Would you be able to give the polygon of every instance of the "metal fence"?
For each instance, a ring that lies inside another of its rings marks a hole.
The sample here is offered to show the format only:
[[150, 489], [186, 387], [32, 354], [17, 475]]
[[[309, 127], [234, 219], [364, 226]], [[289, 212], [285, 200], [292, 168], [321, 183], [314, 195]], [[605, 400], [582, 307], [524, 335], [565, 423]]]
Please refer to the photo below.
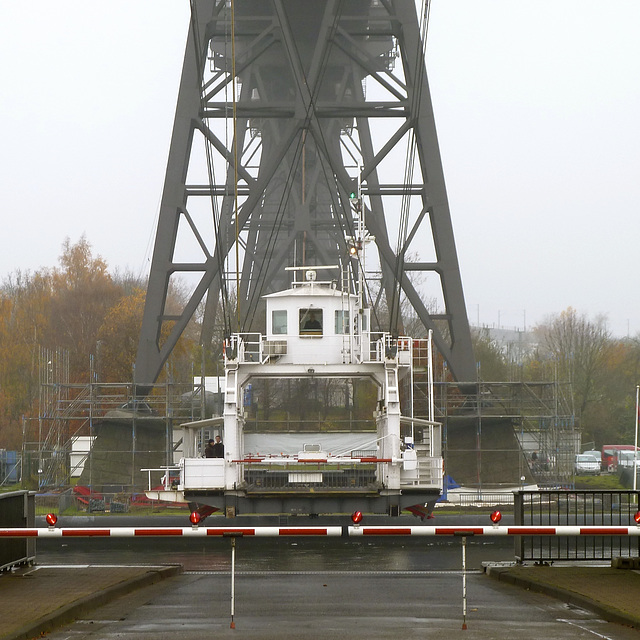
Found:
[[447, 502], [452, 505], [458, 505], [466, 507], [470, 507], [475, 506], [479, 507], [496, 506], [498, 505], [508, 507], [512, 507], [514, 503], [514, 496], [512, 491], [493, 491], [480, 490], [476, 491], [451, 491], [447, 492]]
[[262, 466], [258, 465], [244, 465], [244, 476], [248, 491], [267, 491], [271, 490], [306, 491], [310, 488], [321, 489], [360, 490], [372, 490], [378, 487], [376, 464], [343, 464], [337, 465], [318, 464], [314, 465], [298, 465], [300, 464]]
[[[638, 491], [614, 491], [560, 490], [524, 491], [514, 491], [514, 525], [579, 525], [627, 526], [634, 523], [634, 516], [638, 510]], [[608, 561], [615, 557], [640, 557], [640, 538], [621, 536], [584, 536], [564, 537], [517, 536], [515, 540], [515, 557], [520, 562], [528, 561], [547, 562], [567, 560], [594, 561], [604, 560]]]
[[187, 512], [188, 507], [187, 503], [179, 503], [148, 499], [143, 491], [131, 494], [127, 492], [95, 492], [77, 493], [70, 489], [62, 491], [32, 494], [35, 501], [35, 516], [41, 516], [51, 513], [70, 516], [74, 515], [139, 513], [147, 515], [154, 512], [163, 513], [174, 513], [180, 515]]
[[[26, 491], [17, 491], [0, 494], [0, 527], [33, 527], [35, 523], [34, 493]], [[0, 546], [0, 571], [8, 570], [15, 566], [35, 561], [35, 540], [26, 538], [27, 539], [11, 539], [3, 540]]]

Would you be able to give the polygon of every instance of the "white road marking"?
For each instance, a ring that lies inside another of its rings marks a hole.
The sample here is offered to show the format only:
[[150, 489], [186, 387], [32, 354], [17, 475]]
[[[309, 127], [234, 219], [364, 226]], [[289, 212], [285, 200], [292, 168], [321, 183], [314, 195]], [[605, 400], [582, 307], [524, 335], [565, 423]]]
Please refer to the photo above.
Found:
[[615, 640], [609, 636], [604, 635], [590, 629], [582, 624], [578, 624], [577, 622], [571, 620], [565, 619], [558, 619], [557, 618], [558, 622], [562, 622], [579, 628], [584, 631], [588, 632], [604, 640]]

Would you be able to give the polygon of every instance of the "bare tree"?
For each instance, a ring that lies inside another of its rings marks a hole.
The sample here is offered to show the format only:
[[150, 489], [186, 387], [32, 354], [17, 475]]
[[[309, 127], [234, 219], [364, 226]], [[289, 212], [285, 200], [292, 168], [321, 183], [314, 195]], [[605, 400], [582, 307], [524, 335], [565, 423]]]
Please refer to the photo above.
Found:
[[606, 318], [600, 315], [592, 322], [584, 314], [580, 315], [571, 306], [549, 320], [536, 328], [540, 341], [541, 350], [546, 350], [549, 356], [555, 360], [559, 379], [571, 382], [573, 389], [575, 403], [579, 416], [584, 416], [589, 406], [599, 400], [599, 390], [605, 371], [606, 358], [612, 343], [610, 333], [606, 325]]

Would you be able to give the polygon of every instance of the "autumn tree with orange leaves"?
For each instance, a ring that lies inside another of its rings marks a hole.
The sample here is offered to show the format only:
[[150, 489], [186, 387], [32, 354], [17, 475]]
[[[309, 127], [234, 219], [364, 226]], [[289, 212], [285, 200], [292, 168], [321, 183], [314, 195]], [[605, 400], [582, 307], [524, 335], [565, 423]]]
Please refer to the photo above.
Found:
[[[145, 283], [127, 276], [114, 278], [110, 275], [106, 262], [99, 256], [93, 256], [90, 245], [84, 236], [74, 245], [67, 239], [63, 245], [58, 268], [40, 270], [34, 274], [17, 272], [6, 278], [0, 287], [0, 448], [17, 449], [21, 446], [23, 416], [32, 418], [38, 415], [39, 355], [41, 347], [53, 350], [64, 349], [69, 353], [69, 378], [72, 383], [89, 383], [92, 371], [103, 382], [131, 382], [145, 299]], [[172, 354], [172, 375], [176, 381], [186, 381], [191, 374], [191, 353], [193, 349], [193, 329], [189, 328]]]

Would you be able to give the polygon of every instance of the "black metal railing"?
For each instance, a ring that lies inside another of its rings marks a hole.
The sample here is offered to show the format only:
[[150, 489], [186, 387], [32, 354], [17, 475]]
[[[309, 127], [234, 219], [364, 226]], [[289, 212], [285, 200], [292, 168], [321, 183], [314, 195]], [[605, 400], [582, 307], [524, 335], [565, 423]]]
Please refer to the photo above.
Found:
[[376, 464], [304, 465], [272, 465], [261, 467], [257, 465], [247, 465], [243, 473], [248, 492], [275, 491], [307, 491], [313, 487], [316, 491], [327, 490], [357, 491], [378, 489], [378, 485]]
[[[0, 527], [35, 527], [35, 508], [34, 493], [26, 491], [17, 491], [8, 493], [0, 494]], [[7, 571], [16, 566], [26, 564], [34, 561], [36, 556], [35, 540], [30, 538], [22, 539], [3, 539], [0, 549], [0, 571]]]
[[[615, 490], [611, 491], [602, 490], [598, 491], [556, 489], [558, 490], [514, 491], [514, 525], [567, 525], [582, 526], [586, 525], [627, 526], [634, 523], [634, 516], [638, 510], [638, 491]], [[515, 555], [518, 562], [531, 561], [545, 562], [570, 560], [587, 561], [610, 560], [614, 557], [640, 557], [640, 538], [624, 536], [519, 536], [515, 538]]]

